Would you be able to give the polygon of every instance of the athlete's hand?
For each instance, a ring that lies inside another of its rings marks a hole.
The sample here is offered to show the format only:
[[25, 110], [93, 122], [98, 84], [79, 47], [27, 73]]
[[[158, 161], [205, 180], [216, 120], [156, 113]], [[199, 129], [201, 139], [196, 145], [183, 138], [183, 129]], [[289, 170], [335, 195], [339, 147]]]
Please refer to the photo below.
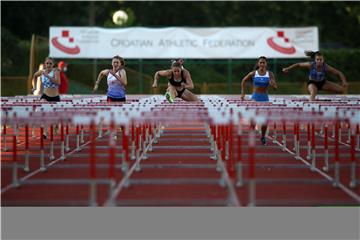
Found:
[[157, 83], [158, 82], [154, 82], [152, 86], [154, 88], [156, 88], [158, 86]]
[[47, 71], [43, 70], [42, 75], [43, 75], [47, 78], [51, 78], [50, 77], [46, 72]]
[[93, 92], [97, 92], [96, 91], [98, 88], [98, 84], [95, 84], [94, 89], [93, 87]]
[[284, 68], [283, 67], [282, 72], [286, 74], [287, 72], [288, 74], [288, 68]]
[[278, 88], [277, 83], [275, 81], [271, 80], [270, 81], [269, 83], [273, 88], [275, 90], [279, 89]]
[[348, 83], [346, 81], [342, 83], [342, 85], [345, 89], [346, 88], [348, 87]]

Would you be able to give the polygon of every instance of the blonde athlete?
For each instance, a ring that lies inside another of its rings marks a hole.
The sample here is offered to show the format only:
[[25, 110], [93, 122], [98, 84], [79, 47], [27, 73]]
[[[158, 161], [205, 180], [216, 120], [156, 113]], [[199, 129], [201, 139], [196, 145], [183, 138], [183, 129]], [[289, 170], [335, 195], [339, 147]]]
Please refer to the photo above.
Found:
[[194, 85], [190, 75], [189, 71], [183, 68], [181, 61], [174, 61], [171, 66], [171, 69], [165, 70], [157, 71], [154, 76], [154, 81], [152, 87], [155, 88], [158, 86], [158, 81], [160, 77], [165, 77], [169, 81], [167, 90], [165, 94], [166, 99], [171, 103], [173, 103], [175, 98], [178, 97], [186, 101], [197, 101], [200, 99], [189, 90], [194, 89]]

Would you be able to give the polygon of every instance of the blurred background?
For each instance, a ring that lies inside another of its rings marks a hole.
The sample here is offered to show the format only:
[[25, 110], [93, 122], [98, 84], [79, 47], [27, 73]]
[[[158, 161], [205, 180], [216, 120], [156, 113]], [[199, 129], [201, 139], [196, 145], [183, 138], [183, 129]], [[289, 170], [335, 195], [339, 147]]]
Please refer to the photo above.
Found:
[[[169, 2], [163, 1], [97, 1], [19, 2], [1, 1], [1, 96], [8, 96], [30, 94], [29, 79], [49, 53], [49, 26], [92, 26], [110, 28], [120, 28], [137, 26], [148, 27], [231, 27], [296, 27], [317, 26], [319, 30], [319, 45], [328, 64], [342, 71], [349, 82], [348, 94], [360, 94], [360, 3], [355, 1], [315, 2], [309, 1], [295, 2], [257, 1], [259, 2], [207, 1], [196, 2], [184, 1]], [[240, 80], [253, 69], [256, 59], [211, 59], [207, 60], [185, 59], [185, 67], [190, 70], [195, 86], [194, 92], [198, 94], [240, 94]], [[158, 70], [170, 68], [170, 59], [126, 59], [126, 67], [128, 78], [127, 94], [153, 94], [162, 93], [167, 84], [165, 80], [161, 80], [159, 89], [151, 89], [154, 73]], [[66, 73], [69, 80], [69, 94], [91, 94], [94, 83], [100, 70], [111, 67], [111, 59], [65, 59], [68, 70]], [[308, 61], [303, 59], [269, 59], [270, 70], [274, 72], [280, 86], [276, 94], [307, 94], [306, 87], [307, 70], [298, 69], [286, 75], [281, 73], [282, 67], [300, 61]], [[113, 14], [120, 10], [125, 11], [128, 16], [127, 22], [113, 22]], [[98, 93], [106, 93], [106, 81], [102, 80]], [[340, 83], [339, 78], [329, 75], [329, 80]], [[54, 59], [58, 62], [64, 59]]]

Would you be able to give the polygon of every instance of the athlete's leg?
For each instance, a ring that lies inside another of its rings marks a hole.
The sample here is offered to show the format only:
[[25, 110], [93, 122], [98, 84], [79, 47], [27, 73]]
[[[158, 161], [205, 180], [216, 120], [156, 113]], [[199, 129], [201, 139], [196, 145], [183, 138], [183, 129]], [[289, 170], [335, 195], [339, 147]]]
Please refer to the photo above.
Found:
[[323, 90], [332, 92], [337, 93], [343, 93], [345, 92], [345, 88], [341, 86], [338, 84], [332, 82], [326, 81], [326, 83], [324, 84], [322, 88]]
[[316, 85], [312, 83], [311, 82], [308, 86], [308, 90], [310, 94], [310, 99], [308, 100], [312, 101], [316, 101], [315, 100], [318, 90]]
[[187, 89], [186, 88], [181, 97], [181, 98], [186, 101], [199, 101], [199, 98], [190, 91]]
[[266, 125], [262, 125], [261, 128], [261, 141], [263, 145], [266, 145], [266, 139], [265, 137], [267, 129], [268, 126]]
[[171, 85], [169, 85], [165, 94], [166, 99], [171, 103], [173, 103], [175, 98], [177, 95], [176, 89]]
[[167, 89], [167, 93], [168, 91], [170, 93], [172, 98], [174, 99], [177, 95], [177, 93], [175, 87], [174, 87], [171, 85], [169, 85]]

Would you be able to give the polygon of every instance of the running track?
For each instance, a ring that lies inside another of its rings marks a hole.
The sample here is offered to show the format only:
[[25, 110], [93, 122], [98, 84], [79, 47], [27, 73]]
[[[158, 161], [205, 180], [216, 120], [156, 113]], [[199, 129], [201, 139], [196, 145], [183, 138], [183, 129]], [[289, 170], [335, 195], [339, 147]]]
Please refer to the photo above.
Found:
[[[141, 117], [155, 116], [163, 120], [161, 125], [143, 123], [134, 129], [128, 128], [127, 139], [123, 138], [125, 129], [119, 126], [115, 126], [116, 138], [111, 133], [109, 125], [96, 125], [94, 130], [86, 126], [83, 130], [83, 139], [76, 150], [77, 130], [75, 124], [69, 123], [63, 131], [69, 140], [69, 149], [64, 153], [65, 159], [61, 160], [61, 127], [54, 134], [54, 160], [49, 160], [50, 138], [44, 139], [44, 159], [46, 170], [41, 172], [40, 165], [41, 134], [40, 127], [29, 128], [29, 171], [24, 171], [25, 159], [25, 124], [19, 124], [16, 142], [16, 158], [14, 158], [14, 126], [7, 124], [6, 134], [2, 130], [1, 163], [1, 196], [2, 206], [186, 206], [360, 206], [360, 194], [359, 179], [360, 173], [359, 150], [355, 154], [355, 163], [356, 187], [349, 187], [351, 172], [351, 150], [348, 142], [348, 130], [344, 123], [339, 133], [339, 183], [334, 188], [335, 170], [335, 142], [330, 130], [328, 139], [329, 151], [329, 171], [323, 171], [324, 135], [319, 124], [315, 125], [314, 145], [316, 146], [316, 159], [315, 168], [311, 167], [312, 161], [306, 159], [308, 134], [305, 122], [299, 126], [300, 152], [299, 157], [295, 159], [293, 122], [286, 123], [286, 147], [281, 139], [283, 133], [278, 124], [275, 136], [275, 126], [270, 123], [266, 146], [261, 145], [259, 132], [252, 129], [246, 121], [240, 123], [242, 132], [238, 138], [238, 127], [218, 129], [219, 156], [215, 160], [213, 147], [210, 137], [209, 111], [203, 103], [187, 103], [177, 99], [173, 105], [162, 100]], [[150, 96], [129, 96], [127, 104], [137, 102]], [[235, 100], [236, 96], [222, 96], [228, 103], [243, 104]], [[13, 183], [14, 162], [17, 166], [17, 188]], [[24, 104], [3, 102], [2, 111], [7, 111], [6, 107]], [[135, 136], [139, 141], [135, 152], [130, 148]], [[255, 136], [254, 149], [250, 143], [251, 136]], [[127, 151], [124, 152], [124, 141], [127, 141]], [[252, 160], [254, 164], [254, 172], [251, 176]], [[100, 104], [106, 107], [106, 103], [100, 100]], [[164, 115], [172, 120], [164, 121]], [[359, 103], [360, 99], [355, 97], [355, 103]], [[122, 106], [118, 104], [117, 108], [120, 112]], [[228, 141], [228, 146], [220, 143]], [[354, 101], [354, 98], [342, 100]], [[77, 95], [78, 100], [84, 98]]]

